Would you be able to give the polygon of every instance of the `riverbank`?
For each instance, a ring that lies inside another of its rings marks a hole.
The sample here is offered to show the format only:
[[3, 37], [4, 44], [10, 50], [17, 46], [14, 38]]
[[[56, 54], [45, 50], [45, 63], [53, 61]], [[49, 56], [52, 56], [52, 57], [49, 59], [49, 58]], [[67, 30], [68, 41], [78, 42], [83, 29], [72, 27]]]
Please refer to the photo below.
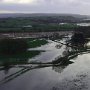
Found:
[[48, 37], [52, 36], [57, 33], [59, 35], [65, 35], [72, 34], [74, 32], [72, 31], [57, 31], [55, 32], [31, 32], [25, 33], [27, 32], [22, 32], [16, 33], [18, 32], [8, 33], [0, 33], [0, 38], [37, 38]]

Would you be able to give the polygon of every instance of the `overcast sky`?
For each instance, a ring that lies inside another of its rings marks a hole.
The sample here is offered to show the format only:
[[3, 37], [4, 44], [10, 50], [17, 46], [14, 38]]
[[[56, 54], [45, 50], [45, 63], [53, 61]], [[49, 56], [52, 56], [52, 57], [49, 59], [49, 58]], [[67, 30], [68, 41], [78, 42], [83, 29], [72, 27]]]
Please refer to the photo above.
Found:
[[0, 0], [0, 13], [65, 13], [80, 14], [85, 14], [90, 15], [90, 0]]

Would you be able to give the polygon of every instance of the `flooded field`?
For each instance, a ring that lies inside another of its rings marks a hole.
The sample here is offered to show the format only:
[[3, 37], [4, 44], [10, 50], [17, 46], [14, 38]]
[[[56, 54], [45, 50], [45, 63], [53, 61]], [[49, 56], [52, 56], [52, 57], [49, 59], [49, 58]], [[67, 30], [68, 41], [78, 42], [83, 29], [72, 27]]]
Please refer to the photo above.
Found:
[[77, 23], [78, 26], [90, 26], [90, 23]]
[[[63, 39], [56, 41], [48, 40], [49, 43], [46, 44], [41, 46], [42, 47], [32, 48], [28, 49], [29, 52], [34, 52], [39, 51], [39, 53], [36, 53], [35, 56], [23, 58], [0, 58], [0, 90], [38, 90], [90, 90], [90, 53], [90, 44], [89, 42], [87, 43], [83, 46], [78, 47], [74, 47], [66, 46], [66, 38], [63, 38]], [[54, 61], [57, 61], [58, 63], [58, 59], [60, 63], [58, 64]], [[62, 59], [66, 60], [64, 61], [61, 62]], [[62, 46], [61, 43], [64, 43]]]

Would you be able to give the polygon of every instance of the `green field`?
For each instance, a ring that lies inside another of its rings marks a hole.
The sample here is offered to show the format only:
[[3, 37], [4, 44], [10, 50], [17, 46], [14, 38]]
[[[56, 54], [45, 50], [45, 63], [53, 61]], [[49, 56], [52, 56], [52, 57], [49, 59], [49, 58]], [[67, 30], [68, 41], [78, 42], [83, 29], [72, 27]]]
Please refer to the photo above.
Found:
[[29, 49], [30, 48], [41, 47], [39, 46], [44, 45], [48, 43], [48, 41], [41, 39], [42, 40], [38, 39], [34, 39], [36, 40], [28, 40]]
[[58, 31], [63, 31], [70, 30], [68, 31], [72, 30], [77, 27], [77, 25], [73, 23], [69, 23], [67, 20], [67, 23], [63, 24], [60, 24], [60, 23], [62, 19], [60, 21], [59, 23], [58, 19], [60, 19], [59, 17], [55, 18], [54, 17], [51, 19], [47, 17], [41, 17], [43, 18], [37, 17], [29, 17], [27, 18], [11, 18], [1, 19], [0, 22], [0, 32], [42, 32], [43, 30], [43, 32]]

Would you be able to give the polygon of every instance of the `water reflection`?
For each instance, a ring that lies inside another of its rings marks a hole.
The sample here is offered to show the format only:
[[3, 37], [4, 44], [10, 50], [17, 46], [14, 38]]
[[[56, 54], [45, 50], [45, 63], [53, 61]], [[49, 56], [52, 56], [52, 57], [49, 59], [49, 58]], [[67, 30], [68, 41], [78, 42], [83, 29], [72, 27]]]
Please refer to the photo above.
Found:
[[88, 77], [86, 73], [82, 73], [80, 74], [75, 76], [75, 78], [73, 80], [72, 78], [70, 79], [66, 78], [68, 79], [63, 79], [62, 82], [59, 83], [59, 84], [52, 86], [54, 87], [50, 90], [88, 90], [88, 84], [85, 82], [87, 81], [86, 78]]
[[63, 71], [68, 65], [74, 63], [71, 61], [69, 61], [64, 64], [56, 66], [52, 66], [52, 70], [56, 71], [54, 72], [62, 73]]
[[73, 61], [70, 61], [73, 59], [78, 57], [78, 55], [81, 55], [86, 53], [90, 53], [90, 45], [89, 44], [90, 42], [85, 42], [87, 43], [77, 44], [77, 45], [73, 43], [74, 44], [71, 43], [67, 45], [68, 44], [63, 44], [62, 42], [62, 44], [66, 46], [65, 49], [65, 51], [63, 51], [62, 56], [57, 57], [56, 60], [52, 61], [53, 64], [58, 64], [61, 65], [57, 67], [53, 67], [53, 71], [54, 70], [59, 73], [61, 73], [63, 70], [64, 69], [69, 65], [73, 63]]
[[1, 69], [0, 70], [4, 70], [5, 74], [8, 74], [9, 70], [10, 69], [14, 67], [14, 65], [16, 65], [23, 64], [28, 62], [28, 58], [4, 58], [0, 60], [1, 65]]

